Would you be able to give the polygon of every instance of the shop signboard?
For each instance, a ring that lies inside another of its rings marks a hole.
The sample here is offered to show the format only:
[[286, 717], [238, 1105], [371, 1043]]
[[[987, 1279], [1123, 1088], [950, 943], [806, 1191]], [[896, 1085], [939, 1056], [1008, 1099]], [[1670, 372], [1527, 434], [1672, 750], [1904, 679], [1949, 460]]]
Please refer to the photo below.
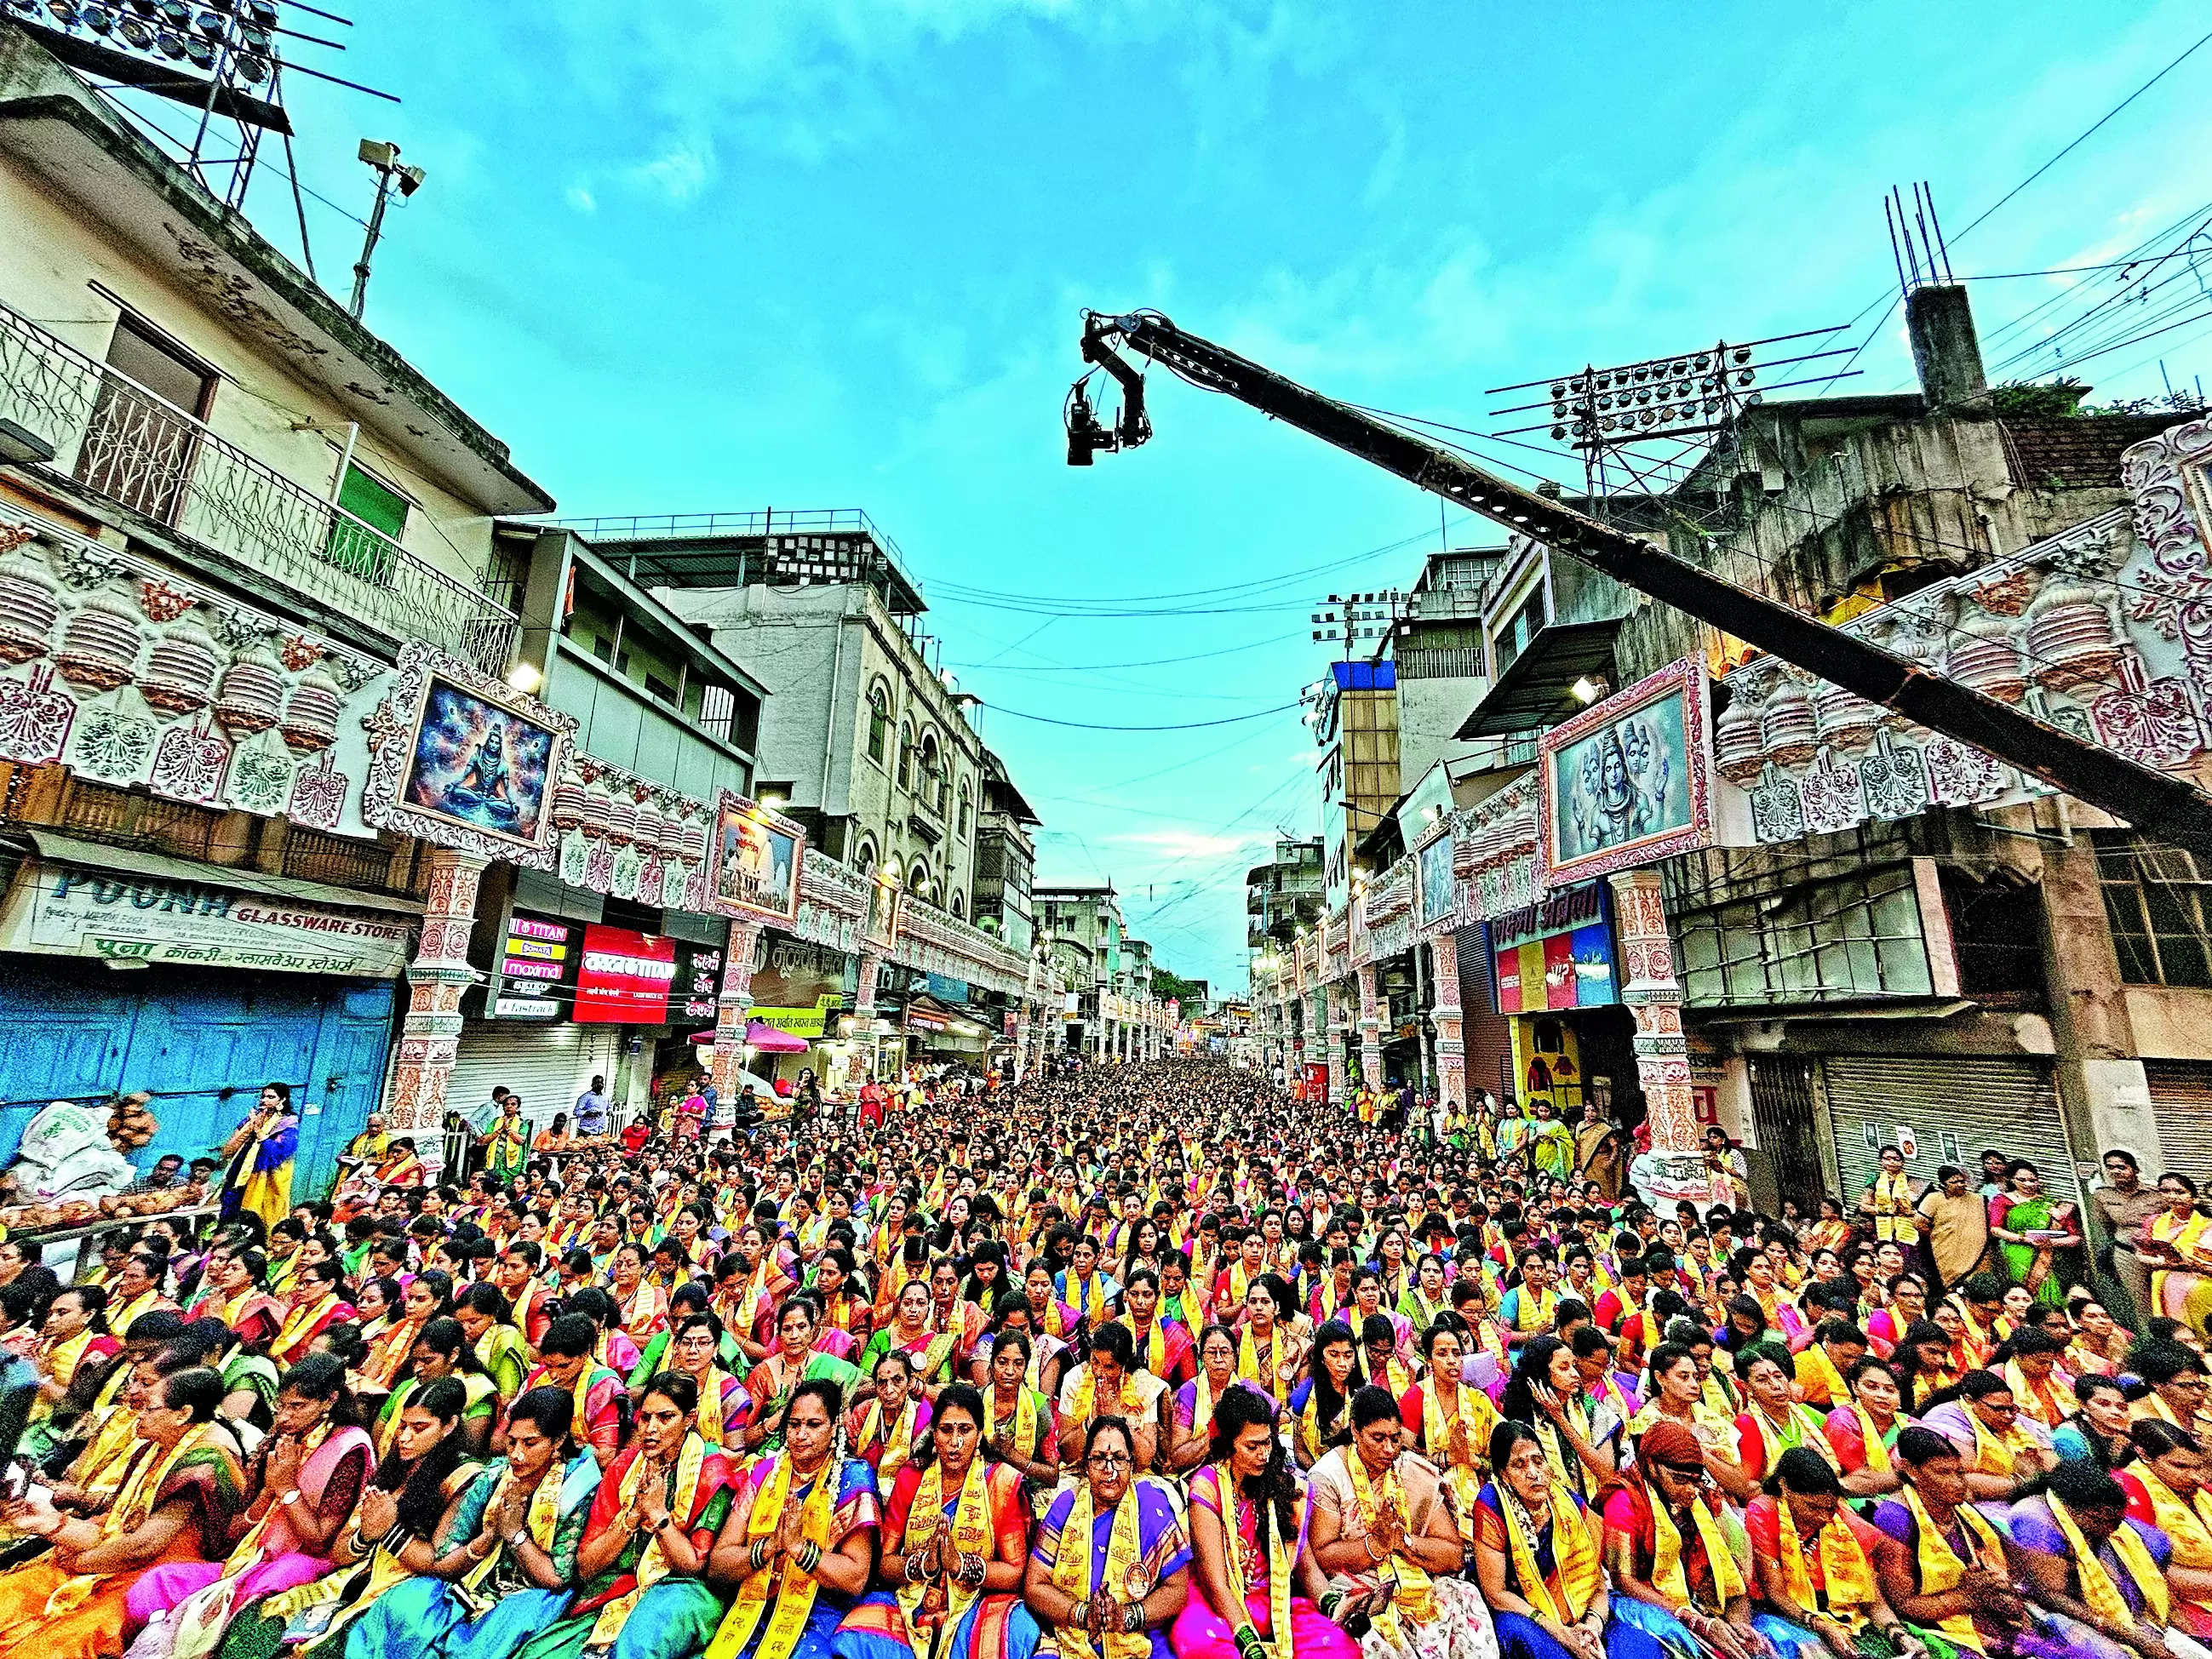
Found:
[[656, 1026], [666, 1024], [670, 994], [676, 975], [677, 942], [673, 939], [597, 924], [587, 924], [583, 929], [580, 966], [576, 981], [574, 1018], [578, 1024], [617, 1024]]
[[679, 1006], [685, 1020], [711, 1020], [716, 1017], [718, 995], [726, 954], [723, 946], [684, 942], [677, 945], [676, 974], [672, 987], [670, 1003], [672, 1012]]
[[1416, 851], [1418, 908], [1417, 925], [1425, 932], [1449, 923], [1455, 911], [1456, 895], [1454, 864], [1454, 836], [1447, 827]]
[[1486, 922], [1498, 1013], [1512, 1014], [1612, 1005], [1620, 1001], [1612, 938], [1610, 892], [1602, 881], [1588, 881], [1550, 892], [1543, 898]]
[[825, 993], [811, 1006], [754, 1006], [747, 1018], [792, 1036], [818, 1041], [828, 1034], [831, 1021], [842, 1007], [842, 998], [836, 993]]
[[164, 877], [42, 861], [20, 878], [0, 924], [0, 950], [94, 957], [119, 966], [173, 964], [390, 979], [407, 963], [412, 932], [410, 921], [392, 915], [355, 914], [315, 903]]
[[486, 1000], [488, 1018], [549, 1022], [567, 1018], [573, 1005], [580, 965], [582, 925], [517, 912], [510, 915], [501, 945], [500, 965]]

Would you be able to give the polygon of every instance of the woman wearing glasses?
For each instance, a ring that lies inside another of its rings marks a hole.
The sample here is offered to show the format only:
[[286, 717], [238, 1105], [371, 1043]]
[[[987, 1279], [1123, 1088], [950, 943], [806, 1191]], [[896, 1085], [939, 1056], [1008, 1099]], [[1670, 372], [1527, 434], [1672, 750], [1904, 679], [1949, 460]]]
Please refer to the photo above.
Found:
[[1136, 1473], [1136, 1440], [1128, 1423], [1117, 1416], [1093, 1417], [1084, 1436], [1079, 1461], [1082, 1479], [1053, 1500], [1029, 1553], [1024, 1599], [1045, 1632], [1039, 1649], [1073, 1659], [1169, 1659], [1165, 1629], [1186, 1605], [1190, 1555], [1176, 1497], [1165, 1482]]

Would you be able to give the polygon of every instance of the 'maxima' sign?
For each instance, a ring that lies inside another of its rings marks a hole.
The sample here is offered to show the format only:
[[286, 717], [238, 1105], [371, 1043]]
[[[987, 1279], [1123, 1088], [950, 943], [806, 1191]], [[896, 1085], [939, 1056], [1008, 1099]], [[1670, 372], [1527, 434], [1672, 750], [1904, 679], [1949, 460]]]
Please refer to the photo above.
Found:
[[1492, 958], [1498, 1012], [1510, 1014], [1611, 1005], [1619, 1000], [1611, 933], [1609, 892], [1602, 881], [1589, 881], [1559, 890], [1534, 902], [1486, 922]]

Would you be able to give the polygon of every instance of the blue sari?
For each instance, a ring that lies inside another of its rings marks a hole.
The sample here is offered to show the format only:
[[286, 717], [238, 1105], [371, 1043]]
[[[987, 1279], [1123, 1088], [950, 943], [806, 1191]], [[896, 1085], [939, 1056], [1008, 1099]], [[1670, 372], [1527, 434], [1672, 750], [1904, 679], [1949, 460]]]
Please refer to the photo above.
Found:
[[[510, 1659], [532, 1637], [559, 1619], [574, 1598], [574, 1589], [546, 1590], [528, 1583], [502, 1545], [489, 1576], [473, 1592], [428, 1575], [408, 1578], [382, 1594], [356, 1619], [346, 1634], [343, 1659], [417, 1659], [434, 1651], [443, 1659]], [[568, 1466], [560, 1488], [551, 1556], [564, 1578], [574, 1581], [577, 1551], [600, 1475], [595, 1460], [586, 1455]], [[445, 1551], [477, 1535], [507, 1466], [502, 1458], [488, 1466], [464, 1496], [452, 1529], [438, 1544]]]

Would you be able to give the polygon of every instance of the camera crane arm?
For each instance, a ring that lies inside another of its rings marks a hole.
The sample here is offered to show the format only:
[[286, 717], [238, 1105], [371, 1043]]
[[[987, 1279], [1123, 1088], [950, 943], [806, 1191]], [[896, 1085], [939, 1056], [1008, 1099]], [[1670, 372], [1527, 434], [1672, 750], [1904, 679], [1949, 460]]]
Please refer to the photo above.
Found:
[[2212, 798], [2183, 778], [2134, 762], [2042, 722], [2010, 705], [1923, 670], [1891, 652], [1728, 580], [1660, 548], [1488, 472], [1468, 461], [1179, 328], [1163, 314], [1149, 311], [1121, 315], [1086, 313], [1081, 344], [1084, 358], [1111, 373], [1126, 390], [1121, 419], [1110, 429], [1069, 399], [1070, 464], [1089, 465], [1092, 452], [1133, 447], [1150, 436], [1137, 371], [1116, 352], [1115, 341], [1204, 389], [1217, 391], [1401, 477], [1415, 485], [1583, 562], [1620, 582], [1937, 732], [1972, 745], [2072, 795], [2212, 860]]

